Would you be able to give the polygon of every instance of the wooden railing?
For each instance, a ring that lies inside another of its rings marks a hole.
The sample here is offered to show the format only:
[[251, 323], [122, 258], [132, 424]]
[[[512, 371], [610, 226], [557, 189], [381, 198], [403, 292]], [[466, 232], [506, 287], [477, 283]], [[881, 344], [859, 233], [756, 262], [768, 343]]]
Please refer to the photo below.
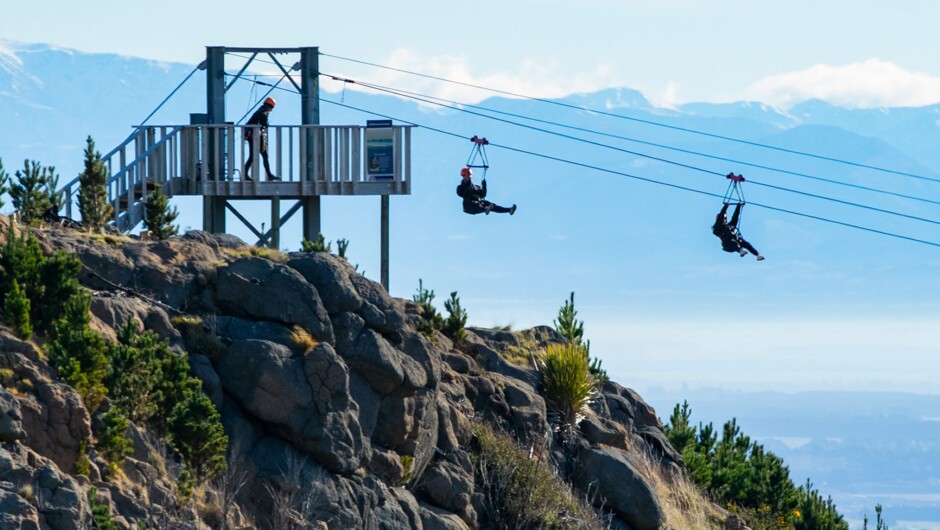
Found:
[[[273, 197], [296, 198], [313, 195], [374, 195], [410, 193], [411, 171], [411, 126], [391, 126], [391, 161], [383, 174], [377, 175], [367, 159], [366, 126], [270, 126], [268, 134], [268, 157], [272, 172], [280, 180], [267, 182], [259, 142], [251, 142], [252, 153], [243, 138], [247, 126], [223, 125], [169, 125], [140, 127], [116, 148], [101, 158], [108, 168], [108, 200], [114, 207], [114, 223], [122, 231], [132, 230], [143, 218], [143, 199], [160, 183], [167, 195], [211, 195], [245, 199]], [[66, 217], [71, 217], [79, 186], [77, 178], [63, 186]], [[253, 161], [247, 172], [254, 178], [247, 179], [245, 163], [250, 157]]]

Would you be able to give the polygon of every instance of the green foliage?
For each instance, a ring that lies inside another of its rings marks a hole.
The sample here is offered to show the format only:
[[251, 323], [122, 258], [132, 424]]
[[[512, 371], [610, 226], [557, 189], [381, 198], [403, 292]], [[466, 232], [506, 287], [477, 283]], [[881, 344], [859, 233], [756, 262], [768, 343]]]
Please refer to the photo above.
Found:
[[0, 254], [0, 302], [5, 302], [6, 294], [12, 292], [14, 282], [30, 297], [41, 291], [40, 276], [40, 268], [45, 258], [36, 240], [30, 236], [28, 231], [24, 231], [18, 236], [12, 223], [8, 229], [5, 243]]
[[43, 167], [36, 161], [25, 160], [23, 170], [15, 171], [16, 182], [10, 184], [9, 193], [14, 206], [24, 219], [28, 221], [41, 218], [46, 211], [51, 208], [58, 211], [62, 204], [62, 195], [57, 191], [58, 177], [53, 166]]
[[148, 331], [138, 335], [135, 321], [128, 321], [117, 333], [118, 342], [109, 344], [107, 351], [110, 363], [109, 373], [105, 380], [113, 406], [119, 409], [127, 418], [136, 423], [147, 423], [158, 413], [157, 390], [163, 377], [161, 361], [173, 353], [169, 352], [165, 341], [160, 340], [153, 332]]
[[102, 337], [89, 328], [90, 295], [85, 292], [77, 292], [64, 302], [61, 316], [53, 323], [48, 348], [49, 359], [61, 379], [76, 388], [90, 412], [95, 412], [108, 391], [103, 382], [108, 372], [108, 360], [105, 343]]
[[419, 286], [417, 292], [413, 297], [413, 301], [419, 306], [419, 320], [416, 326], [417, 330], [429, 337], [433, 336], [434, 331], [442, 329], [444, 324], [444, 320], [432, 303], [435, 296], [434, 290], [428, 290], [423, 288], [423, 280], [419, 278]]
[[312, 241], [305, 239], [302, 242], [302, 252], [324, 252], [329, 253], [331, 250], [331, 242], [326, 242], [322, 233], [319, 233], [316, 241]]
[[692, 481], [747, 520], [752, 527], [834, 530], [848, 530], [831, 500], [823, 501], [809, 483], [798, 489], [789, 478], [789, 471], [782, 459], [741, 433], [734, 419], [724, 424], [720, 439], [712, 424], [693, 427], [690, 422], [691, 410], [687, 402], [675, 406], [664, 431], [671, 444], [682, 454], [688, 474]]
[[20, 287], [18, 282], [14, 281], [11, 290], [7, 295], [5, 300], [3, 317], [6, 325], [13, 329], [16, 336], [24, 340], [28, 340], [32, 337], [33, 331], [30, 320], [30, 301]]
[[37, 241], [26, 230], [18, 237], [12, 224], [8, 230], [6, 243], [0, 251], [0, 300], [5, 304], [7, 294], [12, 292], [16, 283], [29, 301], [29, 309], [30, 321], [35, 331], [41, 334], [48, 333], [53, 322], [62, 311], [62, 302], [81, 290], [76, 277], [82, 265], [74, 255], [59, 251], [49, 257], [44, 255]]
[[118, 526], [114, 521], [108, 505], [100, 503], [97, 498], [97, 488], [91, 487], [88, 491], [87, 496], [92, 515], [95, 530], [118, 530]]
[[[794, 530], [848, 530], [849, 527], [837, 510], [830, 496], [823, 500], [820, 494], [813, 488], [812, 484], [808, 478], [805, 484], [798, 489], [798, 506], [794, 522]], [[878, 523], [877, 530], [884, 530], [888, 528], [881, 519], [881, 506], [879, 505], [875, 508], [878, 515]]]
[[403, 471], [402, 484], [407, 484], [412, 479], [413, 473], [414, 457], [411, 455], [401, 455], [401, 462], [403, 467]]
[[8, 186], [9, 182], [8, 175], [5, 171], [3, 167], [2, 159], [0, 159], [0, 208], [2, 208], [5, 204], [2, 199], [3, 197], [9, 190]]
[[107, 192], [106, 188], [108, 175], [107, 167], [101, 160], [101, 153], [95, 150], [95, 143], [89, 135], [86, 140], [86, 146], [84, 162], [84, 170], [79, 176], [80, 189], [78, 196], [78, 205], [82, 218], [83, 224], [93, 231], [101, 232], [103, 227], [113, 215], [113, 207], [107, 202]]
[[487, 527], [500, 530], [521, 529], [591, 529], [606, 528], [592, 509], [573, 496], [569, 487], [559, 480], [547, 465], [538, 459], [530, 458], [528, 448], [520, 447], [509, 435], [496, 432], [486, 424], [476, 423], [473, 429], [480, 451], [473, 456], [476, 491], [482, 495], [484, 508], [482, 515], [486, 518]]
[[[888, 530], [888, 527], [886, 523], [882, 518], [882, 505], [877, 503], [875, 507], [876, 517], [876, 525], [875, 530]], [[868, 517], [866, 513], [863, 520], [863, 530], [868, 530]]]
[[229, 440], [224, 433], [219, 414], [209, 398], [201, 392], [189, 392], [185, 400], [176, 405], [168, 421], [169, 430], [173, 446], [179, 451], [198, 483], [210, 480], [224, 471], [226, 466], [225, 454]]
[[132, 442], [125, 437], [128, 426], [127, 420], [122, 416], [118, 410], [113, 409], [102, 416], [96, 433], [97, 441], [96, 448], [108, 463], [108, 477], [114, 477], [126, 457], [132, 453]]
[[169, 199], [162, 189], [162, 184], [156, 184], [154, 191], [147, 196], [144, 202], [145, 211], [144, 224], [154, 238], [160, 240], [164, 240], [177, 234], [178, 229], [173, 224], [179, 214], [175, 207], [171, 208], [169, 204]]
[[82, 266], [81, 262], [75, 255], [59, 251], [48, 257], [42, 256], [39, 261], [39, 281], [40, 287], [34, 299], [33, 317], [37, 330], [46, 334], [51, 328], [53, 323], [61, 313], [63, 302], [80, 293], [84, 292], [77, 278]]
[[75, 464], [75, 474], [89, 477], [91, 472], [90, 461], [87, 452], [87, 443], [83, 439], [80, 443], [78, 459]]
[[584, 329], [584, 322], [577, 319], [577, 312], [574, 306], [574, 292], [570, 292], [570, 297], [559, 310], [557, 319], [553, 321], [556, 331], [575, 345], [583, 347], [584, 353], [589, 362], [589, 370], [596, 380], [601, 382], [609, 380], [607, 373], [602, 367], [602, 362], [599, 358], [590, 358], [590, 341], [583, 341]]
[[571, 292], [569, 300], [567, 300], [559, 311], [557, 320], [552, 320], [557, 332], [576, 345], [582, 345], [584, 329], [584, 323], [576, 319], [577, 313], [574, 307], [574, 292]]
[[180, 505], [186, 505], [192, 497], [195, 486], [195, 482], [191, 472], [184, 466], [180, 471], [177, 481], [176, 488], [176, 494], [177, 500]]
[[468, 318], [468, 314], [461, 306], [460, 301], [456, 291], [450, 293], [450, 299], [444, 302], [445, 308], [448, 313], [447, 319], [443, 322], [442, 331], [456, 343], [462, 343], [466, 337], [466, 333], [465, 326]]
[[349, 240], [344, 238], [337, 239], [337, 246], [338, 256], [341, 258], [346, 259], [346, 252], [348, 248], [349, 244]]
[[559, 413], [563, 429], [570, 430], [574, 426], [581, 411], [594, 397], [596, 382], [590, 373], [588, 360], [584, 348], [572, 343], [550, 345], [546, 350], [542, 375], [542, 382], [547, 404]]

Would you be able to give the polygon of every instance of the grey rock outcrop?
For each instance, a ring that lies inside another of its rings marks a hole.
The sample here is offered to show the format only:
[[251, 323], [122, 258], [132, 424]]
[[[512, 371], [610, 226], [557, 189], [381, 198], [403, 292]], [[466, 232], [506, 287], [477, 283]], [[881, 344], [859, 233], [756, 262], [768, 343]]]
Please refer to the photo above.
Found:
[[595, 492], [595, 503], [613, 509], [633, 530], [659, 530], [664, 522], [664, 515], [657, 496], [639, 470], [640, 465], [633, 456], [623, 450], [607, 447], [582, 448], [578, 455], [579, 470], [574, 474], [575, 481], [583, 491]]

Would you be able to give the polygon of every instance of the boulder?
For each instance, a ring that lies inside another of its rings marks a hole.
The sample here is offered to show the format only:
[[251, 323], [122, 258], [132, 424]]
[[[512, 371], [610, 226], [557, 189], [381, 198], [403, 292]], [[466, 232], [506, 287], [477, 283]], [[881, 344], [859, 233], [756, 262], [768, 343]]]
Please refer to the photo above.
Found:
[[284, 324], [288, 326], [298, 325], [308, 330], [318, 341], [333, 343], [334, 339], [332, 327], [327, 313], [316, 290], [296, 271], [283, 265], [277, 265], [265, 259], [245, 256], [218, 271], [215, 287], [215, 303], [221, 310], [231, 315]]
[[293, 253], [287, 265], [301, 274], [305, 280], [316, 288], [328, 313], [333, 314], [340, 312], [357, 312], [364, 302], [354, 287], [349, 276], [357, 274], [346, 260], [330, 254], [321, 252]]
[[615, 447], [621, 449], [627, 449], [628, 434], [623, 426], [611, 420], [597, 416], [593, 414], [588, 414], [578, 424], [579, 430], [584, 439], [593, 444], [600, 444]]
[[369, 326], [380, 332], [393, 332], [403, 327], [407, 321], [405, 314], [401, 306], [392, 299], [381, 285], [366, 278], [359, 274], [352, 274], [350, 279], [364, 303], [359, 312]]
[[349, 396], [348, 373], [342, 361], [328, 344], [321, 344], [305, 356], [295, 356], [286, 347], [266, 341], [248, 340], [235, 343], [229, 348], [229, 353], [219, 364], [218, 372], [226, 392], [234, 397], [249, 414], [264, 424], [265, 428], [276, 432], [334, 472], [347, 473], [359, 468], [362, 448], [361, 434], [357, 419], [358, 409]]
[[[48, 457], [62, 469], [72, 470], [78, 458], [81, 444], [91, 438], [91, 419], [78, 393], [69, 385], [59, 382], [49, 367], [38, 363], [38, 356], [33, 345], [9, 335], [6, 330], [0, 330], [0, 368], [13, 369], [15, 378], [23, 384], [24, 392], [17, 399], [22, 430], [27, 434], [21, 441], [38, 453]], [[14, 422], [8, 427], [15, 430]], [[24, 385], [29, 380], [29, 387]]]
[[420, 503], [420, 510], [421, 522], [424, 530], [469, 530], [467, 524], [457, 515], [437, 507], [424, 503]]
[[640, 465], [631, 454], [617, 448], [600, 446], [602, 447], [582, 447], [577, 454], [578, 468], [573, 478], [576, 485], [584, 492], [590, 492], [595, 504], [612, 510], [634, 530], [659, 530], [664, 522], [664, 514], [656, 493], [639, 472]]
[[115, 331], [130, 321], [135, 319], [138, 323], [138, 330], [142, 328], [152, 331], [162, 338], [169, 340], [171, 344], [181, 345], [181, 335], [171, 323], [167, 312], [162, 308], [135, 297], [130, 296], [122, 292], [98, 292], [93, 295], [91, 307], [91, 313], [105, 325]]
[[468, 509], [472, 510], [471, 502], [473, 493], [474, 482], [472, 474], [456, 463], [438, 459], [432, 462], [415, 488], [416, 494], [422, 499], [436, 506], [455, 513], [465, 513]]
[[379, 394], [386, 395], [398, 389], [408, 393], [412, 393], [428, 384], [428, 375], [424, 367], [415, 360], [394, 347], [380, 335], [371, 329], [364, 328], [351, 347], [344, 349], [342, 341], [338, 342], [339, 352], [353, 370], [363, 377]]
[[26, 433], [23, 429], [22, 421], [22, 417], [19, 404], [15, 397], [0, 386], [0, 442], [12, 442], [21, 440], [26, 437]]

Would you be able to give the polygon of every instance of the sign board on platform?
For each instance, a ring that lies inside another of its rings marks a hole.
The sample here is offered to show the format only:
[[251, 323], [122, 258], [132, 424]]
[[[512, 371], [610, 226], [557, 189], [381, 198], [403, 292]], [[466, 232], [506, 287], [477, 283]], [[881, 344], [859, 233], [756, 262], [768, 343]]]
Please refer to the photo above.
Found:
[[372, 181], [381, 180], [390, 180], [394, 178], [394, 156], [392, 120], [368, 120], [365, 133], [366, 153], [366, 179]]

